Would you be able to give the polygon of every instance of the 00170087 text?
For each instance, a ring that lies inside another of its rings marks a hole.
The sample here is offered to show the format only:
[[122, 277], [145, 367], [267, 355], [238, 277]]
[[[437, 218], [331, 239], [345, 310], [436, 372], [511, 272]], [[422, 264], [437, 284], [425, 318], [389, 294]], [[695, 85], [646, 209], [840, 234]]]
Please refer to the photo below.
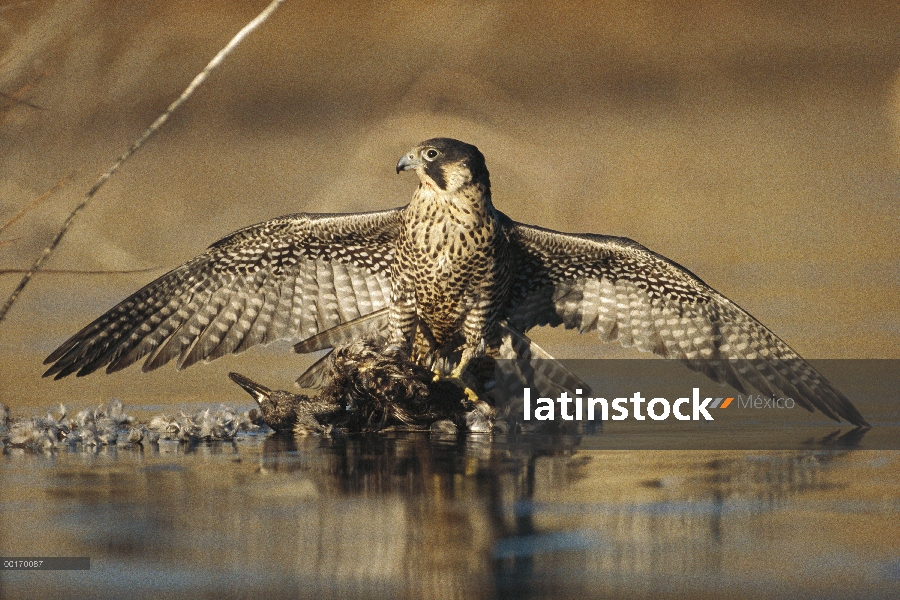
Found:
[[2, 560], [2, 568], [7, 569], [25, 569], [32, 568], [36, 569], [41, 567], [43, 564], [43, 560]]

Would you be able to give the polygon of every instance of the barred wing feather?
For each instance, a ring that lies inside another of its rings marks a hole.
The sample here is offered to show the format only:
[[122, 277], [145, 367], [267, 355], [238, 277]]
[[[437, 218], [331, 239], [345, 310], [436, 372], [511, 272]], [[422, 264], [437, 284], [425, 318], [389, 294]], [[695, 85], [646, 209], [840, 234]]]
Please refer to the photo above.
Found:
[[58, 379], [74, 373], [82, 377], [106, 365], [107, 373], [120, 370], [147, 356], [142, 370], [152, 370], [176, 358], [178, 369], [282, 338], [307, 338], [337, 325], [387, 307], [390, 301], [390, 269], [397, 235], [400, 209], [375, 212], [339, 215], [299, 214], [285, 216], [242, 229], [211, 245], [206, 252], [152, 282], [107, 312], [60, 346], [44, 362], [52, 365], [44, 374]]
[[510, 325], [524, 332], [537, 325], [563, 326], [583, 332], [598, 332], [599, 338], [685, 362], [689, 368], [704, 373], [717, 382], [726, 382], [744, 393], [750, 386], [766, 395], [789, 397], [812, 412], [814, 407], [834, 420], [844, 419], [858, 425], [868, 425], [856, 408], [807, 362], [755, 318], [680, 265], [626, 238], [584, 234], [567, 234], [508, 221], [507, 234], [514, 248], [516, 271], [508, 313]]

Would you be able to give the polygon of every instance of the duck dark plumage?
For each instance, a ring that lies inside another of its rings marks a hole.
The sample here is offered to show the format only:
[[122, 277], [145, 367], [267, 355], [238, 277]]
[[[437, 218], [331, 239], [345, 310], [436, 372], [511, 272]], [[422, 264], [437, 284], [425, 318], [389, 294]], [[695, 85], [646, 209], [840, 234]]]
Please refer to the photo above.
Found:
[[402, 353], [390, 350], [379, 350], [372, 342], [359, 341], [336, 349], [328, 358], [324, 385], [320, 393], [312, 397], [268, 388], [236, 373], [229, 375], [259, 403], [263, 421], [277, 432], [293, 429], [294, 433], [302, 435], [313, 433], [329, 434], [334, 430], [348, 433], [379, 431], [387, 429], [451, 431], [459, 429], [482, 432], [489, 425], [494, 411], [484, 401], [470, 402], [461, 388], [445, 380], [434, 381], [434, 372], [403, 357]]

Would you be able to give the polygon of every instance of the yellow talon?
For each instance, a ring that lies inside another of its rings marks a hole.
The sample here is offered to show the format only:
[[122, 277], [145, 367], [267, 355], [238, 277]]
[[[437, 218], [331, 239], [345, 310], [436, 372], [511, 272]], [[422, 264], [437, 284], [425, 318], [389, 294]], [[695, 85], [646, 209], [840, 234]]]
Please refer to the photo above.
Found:
[[476, 403], [480, 401], [480, 399], [475, 391], [468, 387], [464, 385], [463, 391], [469, 401], [473, 403]]
[[459, 361], [452, 371], [447, 375], [443, 375], [439, 366], [436, 367], [433, 382], [444, 381], [448, 381], [462, 390], [469, 402], [474, 403], [482, 402], [478, 395], [469, 385], [463, 376], [463, 374], [473, 357], [472, 352], [464, 350]]
[[456, 368], [451, 374], [445, 376], [436, 371], [433, 380], [434, 382], [443, 381], [447, 381], [460, 388], [463, 392], [469, 401], [475, 403], [480, 401], [480, 399], [475, 391], [471, 389], [462, 376], [462, 369]]

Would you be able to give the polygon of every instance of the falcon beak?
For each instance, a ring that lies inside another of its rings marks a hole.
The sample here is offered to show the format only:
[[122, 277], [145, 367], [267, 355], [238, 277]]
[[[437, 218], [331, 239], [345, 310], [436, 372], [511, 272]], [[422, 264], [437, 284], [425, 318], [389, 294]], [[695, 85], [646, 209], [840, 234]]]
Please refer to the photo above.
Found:
[[417, 157], [415, 153], [411, 152], [402, 157], [398, 162], [396, 167], [396, 171], [398, 174], [402, 171], [415, 169], [422, 164], [422, 160]]

